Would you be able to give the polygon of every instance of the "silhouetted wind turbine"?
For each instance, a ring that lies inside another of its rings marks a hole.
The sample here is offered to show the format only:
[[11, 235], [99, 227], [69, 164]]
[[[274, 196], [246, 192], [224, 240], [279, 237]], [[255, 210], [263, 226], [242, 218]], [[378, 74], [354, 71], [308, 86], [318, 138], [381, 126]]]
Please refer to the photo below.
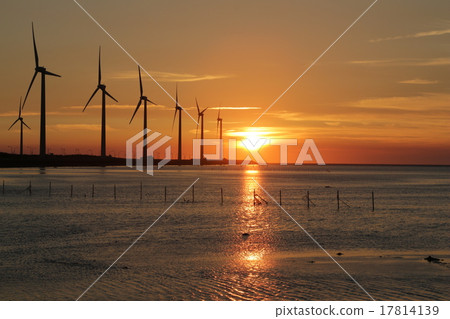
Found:
[[[199, 122], [201, 126], [201, 137], [202, 143], [200, 147], [200, 160], [203, 160], [204, 150], [203, 140], [204, 138], [204, 113], [208, 108], [208, 107], [204, 109], [201, 112], [200, 110], [197, 99], [196, 100], [196, 104], [198, 112], [197, 127], [196, 138], [197, 136]], [[200, 119], [201, 121], [201, 122], [199, 121]]]
[[136, 114], [142, 103], [143, 100], [144, 102], [144, 110], [143, 131], [143, 163], [144, 167], [146, 165], [147, 155], [147, 147], [146, 143], [147, 137], [147, 102], [156, 105], [156, 104], [143, 95], [143, 88], [141, 74], [140, 67], [138, 66], [139, 77], [140, 91], [140, 97], [136, 108], [129, 123], [130, 125], [133, 120]]
[[178, 100], [178, 94], [177, 85], [176, 88], [176, 100], [175, 111], [172, 126], [172, 131], [174, 126], [174, 125], [177, 114], [177, 111], [179, 114], [178, 133], [178, 163], [181, 164], [182, 154], [182, 107], [179, 105]]
[[219, 131], [220, 147], [220, 159], [223, 159], [223, 154], [222, 156], [223, 149], [222, 130], [222, 123], [223, 119], [220, 117], [220, 113], [221, 109], [219, 108], [217, 120], [217, 124], [216, 131]]
[[216, 133], [218, 130], [219, 134], [219, 139], [222, 139], [222, 123], [223, 119], [220, 117], [220, 113], [221, 109], [219, 108], [217, 120], [217, 126]]
[[45, 157], [46, 151], [46, 99], [45, 80], [45, 76], [47, 75], [59, 77], [61, 76], [47, 71], [45, 67], [39, 66], [39, 61], [34, 32], [34, 26], [32, 22], [32, 33], [34, 50], [35, 60], [35, 71], [28, 89], [23, 102], [22, 108], [24, 107], [29, 93], [35, 79], [38, 73], [41, 73], [41, 101], [40, 134], [40, 155]]
[[30, 128], [23, 120], [22, 115], [21, 117], [22, 107], [22, 101], [20, 98], [19, 108], [19, 112], [18, 117], [9, 128], [8, 130], [10, 130], [16, 123], [20, 121], [20, 155], [23, 155], [23, 128], [24, 124], [29, 130]]
[[102, 121], [101, 126], [102, 124], [101, 131], [101, 155], [102, 157], [106, 157], [106, 102], [106, 95], [115, 101], [118, 102], [115, 98], [110, 95], [106, 90], [106, 85], [102, 84], [101, 81], [101, 47], [99, 47], [99, 54], [98, 77], [98, 83], [97, 87], [89, 99], [84, 108], [83, 111], [84, 112], [90, 102], [96, 93], [100, 90], [102, 91]]

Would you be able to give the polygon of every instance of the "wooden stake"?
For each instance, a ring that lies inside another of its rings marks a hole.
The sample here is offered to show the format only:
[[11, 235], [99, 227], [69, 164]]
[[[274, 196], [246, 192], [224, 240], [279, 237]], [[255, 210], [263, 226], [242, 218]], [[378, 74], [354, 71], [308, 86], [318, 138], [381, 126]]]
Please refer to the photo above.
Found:
[[253, 195], [253, 204], [255, 207], [256, 203], [256, 191], [254, 188]]
[[31, 196], [32, 192], [32, 185], [30, 180], [29, 183], [29, 190], [28, 188], [29, 192], [29, 196]]
[[223, 188], [221, 188], [221, 205], [223, 205]]
[[94, 198], [95, 192], [95, 187], [93, 183], [92, 185], [92, 195], [91, 193], [92, 198]]
[[307, 207], [309, 210], [310, 206], [310, 200], [309, 191], [307, 191], [307, 196], [306, 194], [307, 198]]
[[194, 203], [195, 199], [195, 185], [193, 185], [192, 188], [192, 203]]
[[51, 182], [49, 182], [49, 187], [48, 196], [51, 197]]
[[166, 204], [167, 200], [167, 186], [165, 186], [164, 189], [164, 201]]
[[114, 184], [114, 199], [116, 199], [116, 184]]
[[375, 201], [374, 196], [374, 191], [372, 191], [372, 211], [376, 210], [375, 209], [375, 206], [374, 199]]
[[142, 200], [143, 196], [143, 186], [141, 181], [140, 183], [140, 200]]
[[5, 182], [3, 179], [2, 193], [3, 195], [5, 192]]
[[73, 195], [73, 185], [71, 185], [70, 196], [72, 199]]
[[337, 210], [341, 209], [340, 208], [340, 201], [339, 190], [337, 190]]

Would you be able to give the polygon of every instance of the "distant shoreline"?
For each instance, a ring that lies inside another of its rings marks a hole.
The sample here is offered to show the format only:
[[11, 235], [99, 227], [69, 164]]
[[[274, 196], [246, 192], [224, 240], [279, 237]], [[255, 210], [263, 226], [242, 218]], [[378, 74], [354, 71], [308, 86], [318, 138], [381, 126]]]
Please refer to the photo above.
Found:
[[[110, 156], [104, 157], [92, 155], [57, 155], [51, 154], [47, 155], [43, 158], [38, 155], [20, 155], [0, 152], [0, 168], [42, 167], [93, 167], [98, 166], [102, 167], [109, 166], [126, 166], [126, 159]], [[442, 167], [449, 167], [450, 164], [367, 164], [365, 163], [357, 164], [330, 163], [325, 166], [408, 166], [412, 167], [417, 166]], [[167, 165], [193, 166], [193, 159], [184, 159], [180, 162], [175, 159], [170, 161]], [[227, 165], [229, 160], [225, 159], [222, 161], [206, 161], [202, 162], [202, 165], [209, 166], [214, 166]], [[268, 163], [268, 166], [280, 166], [276, 163]], [[317, 165], [314, 163], [305, 163], [304, 166]], [[154, 159], [154, 163], [158, 163], [161, 159]], [[288, 163], [288, 166], [294, 166], [294, 163]], [[257, 165], [256, 163], [252, 163], [253, 165]]]

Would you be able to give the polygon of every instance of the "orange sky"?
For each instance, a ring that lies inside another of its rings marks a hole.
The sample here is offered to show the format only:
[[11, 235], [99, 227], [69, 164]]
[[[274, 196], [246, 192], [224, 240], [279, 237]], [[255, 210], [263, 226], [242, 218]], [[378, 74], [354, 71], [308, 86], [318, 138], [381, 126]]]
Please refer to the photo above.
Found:
[[[450, 45], [450, 21], [446, 13], [450, 11], [450, 3], [446, 1], [393, 0], [379, 2], [282, 98], [252, 128], [270, 138], [298, 138], [301, 145], [306, 137], [314, 139], [326, 163], [450, 164]], [[236, 132], [248, 132], [253, 121], [356, 19], [372, 2], [359, 0], [281, 1], [228, 1], [224, 2], [196, 1], [144, 2], [140, 1], [114, 2], [104, 0], [93, 2], [79, 1], [173, 97], [177, 81], [181, 104], [195, 119], [195, 96], [203, 107], [233, 106], [241, 108], [222, 110], [225, 137], [236, 137]], [[18, 129], [6, 130], [15, 119], [20, 96], [24, 96], [34, 70], [31, 24], [34, 20], [40, 61], [49, 71], [61, 74], [62, 78], [47, 78], [48, 117], [47, 146], [52, 153], [100, 153], [100, 96], [96, 97], [84, 114], [82, 108], [96, 86], [98, 45], [102, 45], [103, 78], [109, 92], [120, 101], [108, 104], [107, 119], [107, 153], [124, 156], [125, 140], [141, 130], [142, 118], [141, 110], [132, 124], [128, 124], [139, 96], [136, 64], [71, 1], [48, 0], [36, 2], [18, 0], [3, 3], [0, 11], [3, 71], [1, 76], [0, 151], [18, 151]], [[158, 104], [149, 110], [149, 128], [175, 137], [172, 149], [176, 149], [176, 129], [171, 129], [175, 103], [145, 74], [144, 85], [146, 95]], [[33, 130], [25, 132], [25, 153], [38, 152], [39, 132], [39, 80], [32, 89], [24, 113], [24, 120]], [[191, 141], [195, 136], [196, 124], [184, 113], [184, 157], [192, 156]], [[217, 108], [205, 112], [205, 138], [216, 138]], [[278, 153], [268, 147], [263, 150], [268, 162], [277, 160]], [[299, 149], [291, 148], [289, 159], [294, 161]]]

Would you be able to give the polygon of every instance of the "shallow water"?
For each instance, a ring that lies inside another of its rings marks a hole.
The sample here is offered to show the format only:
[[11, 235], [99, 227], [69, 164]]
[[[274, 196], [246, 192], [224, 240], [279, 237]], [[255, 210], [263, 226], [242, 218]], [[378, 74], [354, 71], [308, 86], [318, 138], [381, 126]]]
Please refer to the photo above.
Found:
[[[5, 193], [0, 195], [0, 300], [74, 300], [128, 248], [196, 178], [194, 203], [191, 189], [159, 219], [137, 243], [83, 296], [83, 300], [368, 300], [369, 296], [348, 277], [287, 214], [288, 213], [350, 273], [373, 298], [381, 300], [449, 300], [450, 269], [446, 263], [450, 257], [449, 241], [450, 167], [353, 166], [237, 168], [223, 167], [177, 167], [169, 166], [151, 176], [126, 168], [1, 169], [0, 180], [5, 180]], [[422, 259], [429, 255], [445, 259], [441, 264], [428, 263]], [[266, 200], [269, 204], [253, 205], [253, 191]], [[278, 201], [281, 188], [283, 212], [257, 183]], [[306, 191], [310, 191], [311, 207], [307, 208], [305, 200]], [[372, 212], [371, 191], [375, 192], [375, 211]], [[340, 209], [337, 210], [336, 190], [340, 192]], [[224, 201], [222, 206], [220, 192], [223, 187]], [[164, 187], [167, 187], [167, 199], [164, 203]], [[31, 196], [27, 189], [31, 180]]]

